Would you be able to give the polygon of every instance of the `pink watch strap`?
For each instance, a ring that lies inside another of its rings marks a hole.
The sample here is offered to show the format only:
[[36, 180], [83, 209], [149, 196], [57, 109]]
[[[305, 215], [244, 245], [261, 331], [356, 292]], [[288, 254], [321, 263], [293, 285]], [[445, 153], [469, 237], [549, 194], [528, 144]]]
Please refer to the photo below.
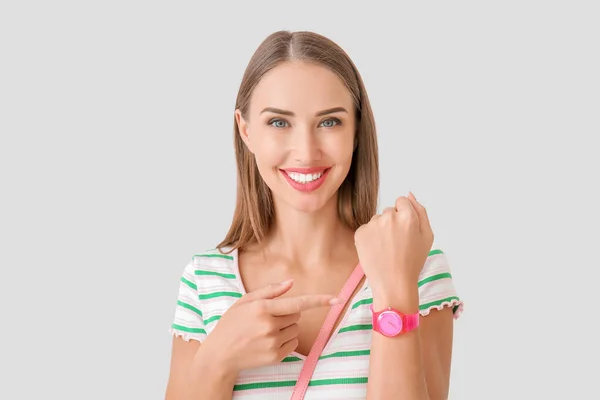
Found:
[[340, 292], [338, 297], [342, 302], [331, 307], [322, 327], [312, 348], [305, 361], [299, 377], [297, 381], [292, 395], [291, 400], [299, 400], [303, 399], [309, 383], [319, 358], [326, 344], [338, 318], [351, 296], [363, 277], [364, 273], [360, 264], [358, 264]]
[[418, 327], [419, 325], [419, 314], [418, 312], [414, 314], [404, 315], [403, 322], [403, 330], [404, 332], [408, 332]]

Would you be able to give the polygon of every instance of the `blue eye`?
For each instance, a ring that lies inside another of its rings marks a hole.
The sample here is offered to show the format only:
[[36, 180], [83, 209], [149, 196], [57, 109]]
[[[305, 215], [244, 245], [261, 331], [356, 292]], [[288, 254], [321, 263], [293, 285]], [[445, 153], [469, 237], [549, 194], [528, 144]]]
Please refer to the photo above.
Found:
[[280, 123], [287, 124], [287, 122], [283, 120], [279, 119], [274, 119], [270, 121], [268, 125], [272, 126], [279, 129], [285, 127], [285, 125], [283, 127], [282, 125], [276, 126], [272, 125], [275, 123], [282, 122]]
[[322, 124], [323, 124], [327, 122], [335, 122], [335, 125], [325, 125], [326, 128], [330, 128], [335, 126], [341, 124], [341, 121], [339, 119], [335, 118], [331, 118], [322, 122]]

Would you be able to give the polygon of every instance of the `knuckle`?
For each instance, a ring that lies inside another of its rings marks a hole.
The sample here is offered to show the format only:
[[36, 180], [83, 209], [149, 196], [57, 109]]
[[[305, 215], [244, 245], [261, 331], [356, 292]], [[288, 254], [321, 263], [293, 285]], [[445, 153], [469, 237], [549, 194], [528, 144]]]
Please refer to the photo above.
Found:
[[254, 302], [254, 306], [257, 313], [261, 314], [265, 314], [267, 312], [268, 304], [265, 300], [259, 300]]
[[401, 196], [396, 199], [395, 203], [397, 207], [405, 205], [407, 201], [409, 201], [407, 197], [405, 196]]
[[267, 339], [271, 337], [273, 332], [272, 325], [267, 321], [263, 321], [260, 325], [258, 329], [259, 333], [259, 335], [267, 338]]
[[270, 318], [265, 318], [264, 324], [264, 328], [267, 335], [270, 335], [274, 333], [276, 329], [276, 326], [274, 321]]
[[415, 214], [410, 209], [403, 207], [398, 211], [398, 217], [403, 220], [410, 221], [415, 220]]
[[381, 222], [388, 223], [392, 220], [393, 220], [394, 214], [390, 212], [383, 212], [380, 219]]

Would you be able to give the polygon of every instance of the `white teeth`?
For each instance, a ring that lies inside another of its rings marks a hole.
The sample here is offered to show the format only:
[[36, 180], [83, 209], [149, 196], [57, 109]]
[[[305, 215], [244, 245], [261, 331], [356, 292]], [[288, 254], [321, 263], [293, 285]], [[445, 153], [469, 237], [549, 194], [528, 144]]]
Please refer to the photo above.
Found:
[[304, 174], [292, 172], [286, 172], [291, 179], [299, 183], [308, 183], [318, 179], [324, 174], [322, 173], [308, 174]]

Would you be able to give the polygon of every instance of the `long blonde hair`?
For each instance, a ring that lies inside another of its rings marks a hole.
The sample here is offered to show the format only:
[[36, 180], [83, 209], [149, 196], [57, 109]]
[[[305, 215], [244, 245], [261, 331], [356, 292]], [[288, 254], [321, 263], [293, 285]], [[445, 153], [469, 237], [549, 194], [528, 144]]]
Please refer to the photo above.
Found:
[[[269, 35], [259, 46], [251, 58], [243, 76], [238, 93], [235, 106], [246, 119], [253, 90], [264, 75], [279, 64], [290, 61], [301, 61], [313, 63], [326, 67], [335, 73], [345, 84], [352, 96], [355, 108], [356, 122], [355, 147], [349, 172], [338, 191], [338, 215], [343, 224], [354, 230], [369, 221], [376, 211], [379, 187], [379, 173], [378, 150], [374, 117], [363, 81], [355, 65], [343, 49], [331, 40], [314, 32], [304, 31], [293, 32], [287, 31], [279, 31]], [[249, 152], [241, 138], [234, 115], [234, 138], [237, 168], [237, 200], [232, 222], [228, 232], [217, 248], [242, 249], [247, 245], [259, 242], [267, 235], [274, 219], [274, 206], [271, 192], [259, 173], [253, 154]]]

